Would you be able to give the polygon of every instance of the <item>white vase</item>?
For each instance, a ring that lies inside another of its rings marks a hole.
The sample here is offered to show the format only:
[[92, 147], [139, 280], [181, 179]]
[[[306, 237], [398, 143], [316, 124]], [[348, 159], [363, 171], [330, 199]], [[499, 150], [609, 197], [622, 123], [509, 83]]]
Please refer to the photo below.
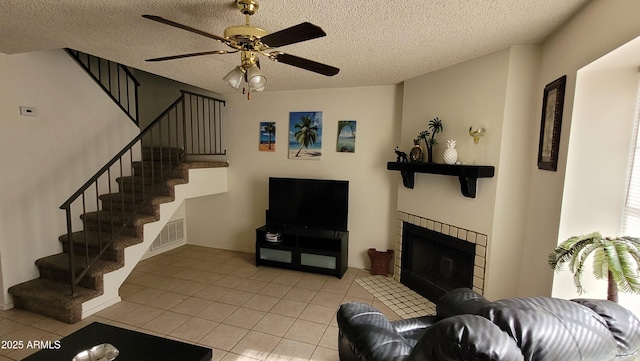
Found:
[[457, 162], [458, 156], [457, 150], [455, 149], [456, 141], [454, 140], [448, 140], [447, 143], [447, 147], [444, 152], [443, 159], [445, 164], [454, 164]]

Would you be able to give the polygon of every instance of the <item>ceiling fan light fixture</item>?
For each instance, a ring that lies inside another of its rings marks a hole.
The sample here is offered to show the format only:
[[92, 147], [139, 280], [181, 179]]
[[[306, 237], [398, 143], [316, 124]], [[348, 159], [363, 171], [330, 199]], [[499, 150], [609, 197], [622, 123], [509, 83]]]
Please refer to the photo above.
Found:
[[241, 66], [237, 66], [226, 75], [223, 79], [226, 83], [232, 87], [237, 90], [239, 89], [242, 82], [243, 82], [245, 71], [243, 67]]
[[259, 7], [259, 0], [233, 0], [240, 11], [245, 17], [245, 23], [241, 25], [230, 26], [224, 29], [224, 37], [166, 19], [156, 15], [142, 15], [144, 18], [206, 37], [227, 45], [232, 50], [217, 50], [167, 56], [145, 60], [154, 62], [216, 54], [228, 54], [240, 52], [241, 64], [233, 69], [222, 79], [229, 85], [238, 91], [242, 86], [242, 91], [250, 100], [250, 93], [264, 91], [267, 78], [261, 73], [259, 54], [270, 59], [270, 60], [327, 76], [333, 76], [339, 73], [340, 69], [311, 60], [274, 50], [280, 47], [326, 36], [326, 34], [320, 27], [309, 22], [305, 22], [271, 33], [250, 24], [250, 17], [255, 14]]
[[250, 91], [260, 91], [264, 90], [266, 83], [267, 79], [261, 72], [257, 65], [254, 64], [247, 69], [247, 80], [249, 87]]

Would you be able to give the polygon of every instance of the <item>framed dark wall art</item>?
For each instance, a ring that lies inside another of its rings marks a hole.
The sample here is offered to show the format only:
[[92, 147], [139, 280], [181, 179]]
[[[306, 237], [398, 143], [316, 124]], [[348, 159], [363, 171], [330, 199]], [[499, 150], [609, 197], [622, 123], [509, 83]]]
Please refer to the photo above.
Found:
[[546, 85], [544, 91], [539, 145], [537, 165], [539, 169], [557, 171], [557, 166], [561, 127], [564, 99], [566, 76], [562, 77]]

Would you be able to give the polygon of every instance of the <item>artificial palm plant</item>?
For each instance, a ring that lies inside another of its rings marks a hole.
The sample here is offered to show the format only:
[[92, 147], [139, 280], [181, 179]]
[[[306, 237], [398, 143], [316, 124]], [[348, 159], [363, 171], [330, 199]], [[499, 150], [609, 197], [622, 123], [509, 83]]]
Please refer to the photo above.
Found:
[[612, 238], [603, 236], [598, 232], [570, 237], [555, 248], [549, 255], [548, 262], [550, 267], [557, 271], [561, 270], [564, 263], [568, 263], [571, 271], [574, 275], [573, 279], [579, 293], [583, 294], [585, 290], [582, 283], [582, 276], [585, 266], [585, 262], [588, 256], [593, 254], [593, 274], [598, 279], [608, 278], [608, 300], [618, 302], [618, 291], [640, 294], [640, 239], [626, 236]]
[[441, 120], [437, 117], [429, 121], [428, 126], [429, 130], [425, 130], [418, 134], [416, 140], [424, 139], [427, 147], [428, 163], [433, 163], [433, 157], [432, 153], [433, 147], [438, 144], [437, 140], [435, 139], [435, 135], [443, 130], [443, 125]]

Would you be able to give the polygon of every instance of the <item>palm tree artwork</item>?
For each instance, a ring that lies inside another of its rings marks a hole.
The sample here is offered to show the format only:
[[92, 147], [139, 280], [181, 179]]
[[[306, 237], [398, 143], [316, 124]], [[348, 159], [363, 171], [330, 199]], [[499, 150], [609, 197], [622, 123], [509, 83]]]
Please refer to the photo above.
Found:
[[290, 131], [289, 154], [289, 158], [296, 159], [319, 159], [321, 155], [322, 123], [322, 112], [290, 112]]
[[342, 120], [338, 122], [338, 135], [337, 140], [336, 151], [341, 152], [346, 152], [351, 153], [355, 152], [356, 120]]
[[548, 263], [551, 268], [557, 271], [562, 269], [563, 264], [567, 263], [573, 276], [575, 286], [581, 295], [585, 290], [582, 280], [586, 258], [593, 253], [593, 273], [596, 279], [608, 279], [608, 300], [618, 303], [618, 290], [629, 293], [640, 294], [640, 238], [628, 237], [604, 237], [598, 232], [593, 232], [588, 234], [570, 237], [555, 248], [548, 256]]
[[276, 122], [261, 122], [260, 127], [260, 150], [263, 151], [271, 151], [271, 152], [275, 151], [275, 146]]

